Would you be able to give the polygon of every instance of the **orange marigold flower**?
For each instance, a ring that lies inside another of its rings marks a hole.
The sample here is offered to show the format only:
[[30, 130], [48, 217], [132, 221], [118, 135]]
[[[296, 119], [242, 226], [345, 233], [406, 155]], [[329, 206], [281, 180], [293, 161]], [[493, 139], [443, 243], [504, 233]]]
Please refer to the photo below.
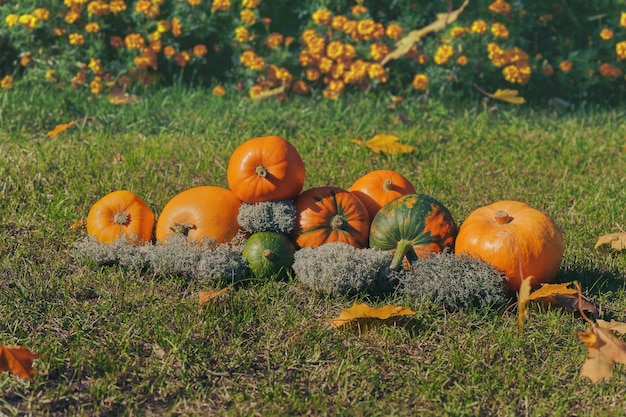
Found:
[[19, 17], [19, 22], [25, 27], [30, 30], [34, 29], [37, 25], [39, 23], [39, 19], [38, 19], [34, 16], [30, 14], [25, 14]]
[[330, 72], [333, 66], [333, 60], [327, 57], [322, 57], [319, 62], [319, 68], [322, 73], [326, 73]]
[[109, 4], [101, 0], [95, 0], [97, 1], [92, 1], [88, 4], [87, 9], [89, 14], [91, 15], [100, 16], [104, 16], [108, 14], [110, 10]]
[[621, 69], [617, 67], [615, 67], [608, 63], [604, 63], [600, 65], [599, 70], [600, 74], [604, 77], [615, 77], [613, 78], [621, 77], [623, 73]]
[[242, 6], [248, 8], [254, 8], [258, 7], [260, 0], [242, 0]]
[[369, 66], [367, 71], [368, 73], [369, 78], [378, 80], [379, 81], [383, 83], [387, 81], [387, 72], [383, 66], [378, 63], [374, 63]]
[[250, 38], [249, 30], [245, 27], [242, 26], [240, 27], [235, 28], [235, 38], [239, 43], [243, 43], [247, 42]]
[[343, 48], [343, 52], [342, 59], [347, 60], [351, 60], [355, 57], [356, 53], [356, 48], [354, 45], [350, 44], [344, 44]]
[[82, 45], [85, 43], [85, 39], [83, 35], [78, 33], [70, 33], [68, 37], [69, 39], [69, 43], [72, 45]]
[[137, 13], [141, 13], [145, 14], [148, 18], [154, 18], [158, 16], [160, 12], [158, 5], [154, 3], [150, 0], [138, 0], [135, 6], [135, 10]]
[[144, 47], [145, 45], [145, 41], [141, 34], [136, 33], [132, 33], [127, 35], [124, 39], [124, 42], [125, 46], [129, 49], [140, 49]]
[[223, 96], [226, 94], [226, 91], [224, 87], [220, 85], [216, 85], [212, 90], [212, 94], [218, 96], [222, 97]]
[[264, 88], [260, 85], [256, 84], [249, 89], [249, 95], [252, 99], [262, 93], [263, 89]]
[[193, 7], [193, 6], [197, 6], [200, 5], [201, 1], [202, 0], [187, 0], [188, 4]]
[[71, 84], [73, 88], [78, 88], [82, 86], [85, 82], [85, 75], [83, 72], [79, 72], [71, 79]]
[[612, 30], [608, 28], [603, 28], [600, 32], [599, 36], [604, 40], [609, 40], [613, 38], [614, 34]]
[[306, 83], [302, 80], [298, 80], [293, 83], [292, 87], [291, 87], [294, 92], [298, 94], [307, 94], [309, 93], [309, 89]]
[[278, 33], [271, 33], [268, 37], [267, 42], [268, 46], [272, 49], [276, 48], [282, 44], [284, 40], [284, 36], [282, 34]]
[[468, 62], [468, 59], [466, 55], [460, 55], [457, 59], [457, 64], [461, 66], [465, 66]]
[[502, 0], [497, 0], [495, 1], [489, 5], [489, 10], [496, 13], [507, 14], [509, 14], [511, 10], [510, 6], [506, 1]]
[[307, 80], [312, 81], [316, 81], [320, 78], [321, 74], [319, 70], [316, 68], [308, 68], [306, 71], [306, 76]]
[[351, 11], [352, 15], [357, 16], [363, 15], [364, 14], [368, 12], [368, 9], [364, 6], [359, 4], [352, 6]]
[[385, 29], [383, 24], [379, 23], [375, 23], [374, 28], [372, 32], [372, 38], [377, 40], [383, 38], [385, 35]]
[[5, 19], [5, 22], [7, 25], [9, 27], [13, 26], [19, 22], [19, 16], [16, 14], [8, 14]]
[[287, 36], [284, 40], [284, 42], [286, 46], [290, 46], [294, 41], [294, 38], [291, 36]]
[[483, 20], [477, 20], [472, 23], [470, 30], [472, 33], [481, 34], [481, 35], [486, 33], [488, 29], [488, 23]]
[[572, 68], [573, 64], [569, 61], [565, 60], [560, 62], [559, 67], [563, 72], [569, 72]]
[[255, 23], [256, 21], [256, 16], [254, 12], [252, 10], [248, 9], [244, 9], [240, 11], [240, 18], [243, 23], [247, 25], [251, 25]]
[[74, 10], [68, 10], [64, 17], [65, 22], [70, 25], [77, 21], [80, 17], [80, 13]]
[[176, 54], [176, 48], [170, 45], [168, 45], [163, 48], [163, 54], [168, 58], [170, 58]]
[[424, 90], [428, 89], [429, 85], [429, 79], [427, 75], [425, 74], [416, 74], [413, 79], [412, 84], [413, 88], [417, 90]]
[[615, 47], [618, 59], [622, 60], [626, 59], [626, 41], [621, 41], [615, 45]]
[[365, 40], [372, 39], [374, 34], [375, 26], [375, 22], [371, 19], [363, 19], [357, 23], [356, 29], [358, 34]]
[[25, 53], [21, 55], [20, 60], [20, 64], [22, 67], [26, 67], [30, 62], [32, 57], [31, 53]]
[[124, 0], [111, 0], [109, 3], [109, 8], [112, 13], [117, 14], [122, 12], [126, 10], [127, 6]]
[[342, 31], [344, 26], [344, 25], [348, 19], [343, 15], [338, 15], [333, 17], [331, 22], [331, 26], [333, 29]]
[[183, 67], [185, 67], [187, 64], [191, 59], [191, 58], [190, 54], [186, 51], [182, 51], [175, 54], [174, 60], [178, 66]]
[[550, 76], [554, 74], [554, 67], [550, 65], [544, 65], [541, 70], [542, 74], [546, 76]]
[[448, 62], [451, 57], [453, 56], [454, 52], [453, 48], [451, 45], [443, 44], [445, 45], [440, 45], [435, 54], [434, 58], [434, 62], [438, 65], [442, 65]]
[[420, 53], [417, 58], [417, 62], [422, 65], [428, 62], [429, 58], [427, 54], [421, 53]]
[[194, 46], [192, 50], [194, 56], [199, 57], [201, 57], [207, 54], [208, 52], [208, 50], [206, 46], [202, 44], [198, 44]]
[[93, 95], [97, 95], [101, 94], [103, 85], [102, 81], [102, 77], [98, 76], [97, 76], [89, 83], [90, 90]]
[[92, 57], [89, 61], [88, 66], [91, 71], [96, 74], [101, 74], [103, 70], [102, 65], [100, 60]]
[[302, 67], [306, 67], [314, 64], [316, 60], [308, 50], [302, 50], [299, 55], [298, 57], [298, 61]]
[[622, 12], [620, 16], [620, 26], [625, 27], [626, 29], [626, 12]]
[[333, 79], [329, 81], [327, 88], [324, 91], [324, 98], [337, 99], [345, 89], [345, 83], [341, 80], [337, 80]]
[[50, 11], [45, 8], [36, 8], [33, 12], [32, 14], [39, 20], [40, 20], [44, 21], [49, 19], [50, 17]]
[[337, 60], [342, 57], [344, 50], [344, 45], [342, 42], [338, 41], [332, 41], [327, 45], [326, 50], [326, 55], [330, 58], [336, 60]]
[[154, 39], [156, 40], [151, 40], [149, 47], [152, 51], [156, 52], [160, 52], [162, 49], [162, 41], [159, 39]]
[[109, 41], [109, 44], [114, 47], [117, 48], [119, 48], [123, 46], [124, 44], [124, 42], [122, 38], [118, 36], [112, 36]]
[[353, 39], [358, 40], [360, 35], [359, 34], [357, 28], [358, 22], [354, 20], [346, 20], [343, 25], [342, 29], [344, 33], [352, 37]]
[[182, 33], [182, 24], [179, 18], [177, 17], [173, 17], [171, 23], [171, 27], [172, 35], [175, 37], [179, 37]]
[[98, 23], [96, 22], [90, 22], [85, 25], [85, 31], [88, 33], [95, 33], [99, 31], [100, 29], [100, 27]]
[[387, 37], [391, 39], [398, 39], [402, 36], [403, 30], [401, 26], [395, 23], [390, 23], [387, 27], [385, 32]]
[[497, 22], [496, 22], [492, 24], [490, 29], [493, 35], [499, 38], [504, 39], [508, 39], [509, 37], [509, 32], [505, 25], [501, 23]]
[[382, 60], [390, 51], [389, 47], [385, 44], [381, 43], [374, 43], [370, 45], [370, 55], [373, 60], [378, 61], [382, 61]]
[[157, 32], [161, 33], [165, 33], [170, 30], [171, 26], [170, 22], [166, 20], [161, 20], [157, 23], [156, 30]]
[[214, 0], [211, 6], [211, 11], [213, 12], [220, 11], [218, 10], [224, 11], [228, 10], [231, 6], [231, 1], [229, 0]]
[[16, 81], [13, 76], [9, 75], [5, 75], [0, 81], [0, 88], [5, 89], [7, 89], [11, 87], [15, 84]]
[[458, 38], [462, 37], [468, 30], [467, 28], [463, 27], [453, 27], [450, 31], [450, 35], [453, 37]]
[[315, 23], [320, 24], [326, 24], [330, 23], [332, 16], [331, 12], [326, 8], [321, 8], [317, 10], [312, 14], [312, 19]]

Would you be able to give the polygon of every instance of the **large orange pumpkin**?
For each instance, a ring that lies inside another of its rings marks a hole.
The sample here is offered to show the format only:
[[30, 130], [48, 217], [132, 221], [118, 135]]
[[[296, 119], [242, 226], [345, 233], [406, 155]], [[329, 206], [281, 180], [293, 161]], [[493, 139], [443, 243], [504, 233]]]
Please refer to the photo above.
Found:
[[156, 238], [160, 241], [164, 241], [176, 234], [187, 236], [191, 240], [199, 242], [206, 238], [211, 239], [218, 243], [230, 242], [240, 230], [237, 218], [241, 202], [231, 190], [216, 186], [199, 186], [184, 191], [173, 197], [164, 207], [158, 219], [156, 229]]
[[564, 243], [562, 235], [552, 220], [544, 213], [518, 201], [500, 201], [477, 209], [468, 216], [459, 229], [455, 245], [455, 252], [459, 254], [464, 253], [482, 259], [503, 272], [508, 278], [506, 285], [513, 291], [519, 291], [522, 279], [532, 276], [531, 285], [535, 287], [542, 283], [550, 282], [554, 279], [560, 267], [564, 251]]
[[368, 243], [369, 227], [369, 218], [365, 207], [358, 198], [346, 190], [336, 187], [329, 186], [312, 188], [305, 191], [295, 199], [294, 204], [297, 214], [296, 224], [292, 233], [293, 240], [299, 248], [319, 246], [325, 243], [334, 242], [343, 242], [359, 248], [365, 247]]
[[265, 136], [251, 139], [238, 146], [231, 155], [227, 169], [227, 180], [230, 188], [240, 200], [250, 204], [266, 201], [291, 200], [299, 194], [303, 187], [305, 179], [305, 170], [303, 161], [296, 149], [291, 143], [279, 136]]
[[382, 169], [369, 172], [356, 180], [348, 190], [354, 194], [366, 207], [371, 221], [381, 208], [383, 206], [398, 197], [409, 194], [415, 194], [415, 190], [411, 182], [399, 173], [392, 170]]
[[96, 202], [89, 211], [86, 224], [88, 234], [97, 238], [100, 243], [111, 243], [118, 238], [125, 238], [128, 242], [140, 243], [151, 241], [155, 220], [155, 215], [143, 200], [135, 193], [125, 190], [120, 190], [109, 193]]

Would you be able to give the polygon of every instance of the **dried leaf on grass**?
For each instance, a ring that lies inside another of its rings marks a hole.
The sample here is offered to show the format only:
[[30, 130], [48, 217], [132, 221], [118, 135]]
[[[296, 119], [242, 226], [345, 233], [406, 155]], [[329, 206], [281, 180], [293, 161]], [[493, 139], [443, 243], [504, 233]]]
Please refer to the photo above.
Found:
[[199, 292], [199, 298], [198, 305], [199, 307], [203, 305], [205, 303], [211, 300], [228, 291], [229, 287], [225, 287], [221, 289], [216, 291], [212, 290], [202, 291]]
[[269, 90], [263, 91], [257, 94], [251, 96], [252, 101], [253, 100], [261, 100], [277, 96], [285, 92], [285, 86], [280, 86], [280, 87]]
[[518, 327], [521, 332], [524, 321], [528, 318], [527, 303], [531, 301], [541, 301], [561, 305], [567, 300], [571, 300], [575, 298], [575, 311], [579, 311], [578, 291], [574, 288], [570, 288], [571, 282], [552, 284], [543, 284], [540, 288], [533, 292], [531, 287], [532, 275], [523, 279], [520, 288], [518, 295]]
[[396, 43], [396, 49], [385, 56], [381, 62], [381, 66], [392, 60], [400, 58], [408, 53], [414, 44], [420, 41], [422, 37], [434, 32], [439, 31], [457, 20], [459, 16], [467, 5], [469, 4], [469, 0], [465, 0], [463, 4], [458, 9], [450, 11], [446, 13], [438, 13], [436, 20], [423, 28], [411, 31]]
[[12, 347], [0, 345], [0, 372], [8, 371], [21, 378], [33, 378], [35, 374], [35, 371], [32, 367], [32, 363], [35, 358], [40, 357], [40, 355], [29, 350], [22, 346]]
[[328, 320], [335, 328], [341, 327], [353, 321], [361, 319], [374, 319], [385, 320], [393, 317], [414, 315], [417, 314], [408, 308], [395, 306], [371, 307], [364, 303], [360, 304], [354, 301], [353, 306], [347, 309], [343, 309], [339, 317]]
[[112, 89], [108, 97], [108, 101], [112, 104], [117, 105], [121, 105], [133, 103], [138, 100], [137, 96], [129, 94], [122, 88], [117, 87]]
[[47, 136], [50, 138], [54, 138], [55, 137], [69, 128], [80, 122], [82, 122], [92, 118], [91, 116], [86, 116], [69, 122], [56, 125], [55, 128], [47, 132]]
[[478, 85], [474, 84], [474, 87], [480, 92], [486, 96], [495, 99], [506, 102], [512, 104], [523, 104], [526, 102], [524, 97], [519, 96], [519, 91], [512, 89], [497, 89], [495, 93], [490, 93], [482, 89]]
[[589, 378], [593, 383], [597, 383], [603, 379], [613, 375], [613, 366], [617, 363], [626, 364], [626, 344], [615, 336], [606, 328], [591, 324], [588, 328], [586, 332], [578, 332], [578, 339], [587, 347], [588, 353], [588, 358], [581, 367], [581, 375]]
[[412, 152], [414, 150], [414, 146], [412, 146], [400, 143], [398, 136], [387, 134], [378, 134], [366, 141], [362, 141], [357, 139], [350, 139], [351, 142], [368, 148], [376, 153], [399, 154]]
[[596, 250], [600, 247], [605, 245], [609, 245], [612, 249], [620, 251], [626, 249], [626, 232], [618, 232], [620, 233], [615, 233], [604, 235], [599, 237], [594, 247]]
[[626, 334], [626, 323], [620, 322], [613, 320], [609, 322], [599, 319], [597, 319], [596, 322], [597, 323], [599, 327], [617, 332], [621, 334]]

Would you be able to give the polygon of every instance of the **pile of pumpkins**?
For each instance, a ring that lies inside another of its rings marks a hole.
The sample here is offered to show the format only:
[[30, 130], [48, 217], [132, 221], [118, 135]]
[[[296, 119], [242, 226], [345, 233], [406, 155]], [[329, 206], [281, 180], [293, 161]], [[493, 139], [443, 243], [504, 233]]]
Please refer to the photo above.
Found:
[[254, 204], [266, 202], [291, 201], [296, 211], [296, 219], [293, 229], [287, 234], [271, 231], [261, 231], [247, 234], [242, 254], [256, 275], [263, 276], [288, 269], [293, 260], [295, 250], [331, 242], [344, 242], [359, 248], [372, 248], [389, 251], [394, 254], [391, 267], [397, 270], [418, 257], [450, 248], [457, 254], [468, 254], [488, 262], [507, 276], [506, 286], [513, 291], [519, 290], [522, 279], [532, 275], [532, 286], [553, 280], [559, 270], [564, 251], [563, 237], [552, 220], [543, 213], [523, 203], [515, 201], [501, 201], [479, 208], [470, 214], [458, 228], [447, 207], [432, 197], [417, 193], [411, 183], [399, 173], [391, 170], [374, 170], [360, 177], [347, 189], [331, 186], [316, 187], [303, 190], [305, 179], [304, 162], [295, 147], [288, 141], [278, 136], [262, 136], [245, 141], [231, 154], [227, 169], [228, 188], [213, 186], [199, 186], [186, 190], [175, 196], [165, 205], [158, 219], [144, 201], [133, 192], [124, 190], [112, 192], [95, 203], [89, 211], [86, 224], [88, 234], [105, 244], [124, 237], [131, 243], [164, 242], [172, 236], [182, 234], [192, 241], [212, 240], [218, 243], [227, 243], [243, 232], [237, 217], [242, 204]]

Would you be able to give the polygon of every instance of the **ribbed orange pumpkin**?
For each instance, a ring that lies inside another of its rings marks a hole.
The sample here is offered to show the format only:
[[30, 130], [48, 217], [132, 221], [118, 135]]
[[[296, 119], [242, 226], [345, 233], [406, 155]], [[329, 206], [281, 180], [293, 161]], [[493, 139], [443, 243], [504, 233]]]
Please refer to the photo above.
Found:
[[266, 201], [292, 200], [299, 194], [303, 187], [305, 179], [305, 170], [303, 160], [293, 145], [282, 137], [276, 136], [265, 136], [251, 139], [238, 146], [231, 155], [227, 169], [227, 180], [230, 188], [240, 200], [250, 204]]
[[199, 242], [206, 238], [212, 239], [217, 243], [230, 242], [240, 230], [237, 218], [241, 202], [231, 190], [216, 186], [199, 186], [184, 191], [175, 196], [165, 205], [158, 219], [156, 230], [156, 237], [158, 241], [164, 241], [176, 234], [181, 234], [186, 236], [191, 240]]
[[518, 291], [523, 278], [532, 276], [531, 285], [535, 287], [540, 284], [552, 281], [559, 270], [564, 252], [564, 243], [562, 235], [552, 220], [544, 213], [518, 201], [500, 201], [477, 209], [468, 216], [462, 224], [456, 239], [455, 252], [459, 254], [465, 253], [484, 260], [503, 272], [508, 278], [506, 284], [512, 291]]
[[334, 242], [344, 242], [359, 248], [364, 248], [368, 244], [369, 226], [369, 218], [365, 207], [358, 198], [346, 190], [336, 187], [329, 186], [312, 188], [305, 191], [296, 198], [294, 203], [297, 213], [296, 224], [292, 233], [292, 237], [296, 245], [301, 248], [319, 246], [325, 243]]
[[109, 193], [96, 202], [89, 211], [86, 224], [88, 234], [97, 238], [100, 243], [112, 243], [115, 239], [124, 238], [129, 242], [138, 243], [149, 242], [152, 238], [152, 234], [155, 222], [155, 215], [143, 200], [135, 193], [125, 190], [120, 190]]
[[348, 190], [356, 196], [366, 207], [371, 221], [381, 208], [394, 199], [403, 195], [415, 194], [415, 189], [408, 179], [399, 173], [392, 170], [382, 169], [369, 172], [356, 180]]

